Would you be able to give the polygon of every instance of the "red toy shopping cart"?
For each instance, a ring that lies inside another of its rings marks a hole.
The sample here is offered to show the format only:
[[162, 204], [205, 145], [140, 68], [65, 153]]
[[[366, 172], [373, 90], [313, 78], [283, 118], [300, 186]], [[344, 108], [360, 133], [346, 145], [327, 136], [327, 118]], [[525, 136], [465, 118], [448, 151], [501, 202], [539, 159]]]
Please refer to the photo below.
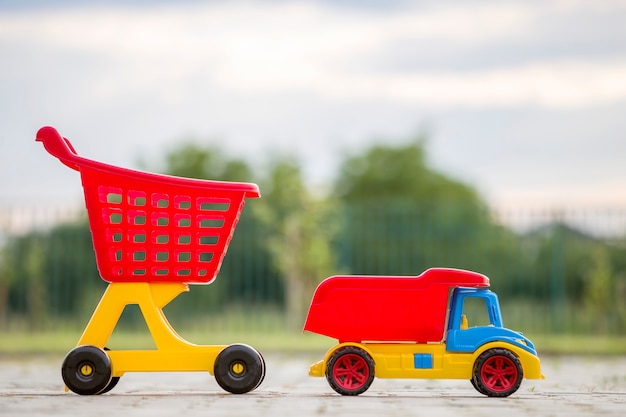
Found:
[[[79, 156], [68, 140], [52, 127], [43, 127], [38, 131], [36, 140], [43, 142], [45, 149], [67, 166], [80, 172], [98, 269], [102, 278], [109, 284], [76, 347], [67, 354], [62, 366], [62, 376], [67, 388], [78, 394], [102, 394], [112, 389], [126, 372], [167, 371], [209, 371], [224, 390], [234, 393], [244, 393], [253, 390], [262, 382], [265, 372], [265, 364], [260, 352], [245, 344], [198, 346], [185, 341], [172, 328], [162, 310], [171, 300], [188, 289], [188, 284], [208, 284], [216, 278], [246, 199], [261, 197], [257, 184], [203, 180], [162, 175], [116, 167]], [[138, 304], [156, 345], [156, 350], [110, 350], [104, 348], [125, 307], [130, 304]]]

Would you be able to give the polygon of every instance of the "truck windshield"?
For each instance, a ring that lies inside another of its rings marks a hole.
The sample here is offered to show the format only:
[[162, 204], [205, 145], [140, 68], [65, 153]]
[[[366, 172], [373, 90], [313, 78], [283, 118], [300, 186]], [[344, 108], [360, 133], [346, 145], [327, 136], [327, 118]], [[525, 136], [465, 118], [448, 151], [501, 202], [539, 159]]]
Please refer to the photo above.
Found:
[[481, 297], [466, 297], [463, 303], [463, 313], [466, 317], [468, 322], [468, 327], [488, 326], [493, 324], [490, 321], [489, 314], [487, 309], [486, 300]]

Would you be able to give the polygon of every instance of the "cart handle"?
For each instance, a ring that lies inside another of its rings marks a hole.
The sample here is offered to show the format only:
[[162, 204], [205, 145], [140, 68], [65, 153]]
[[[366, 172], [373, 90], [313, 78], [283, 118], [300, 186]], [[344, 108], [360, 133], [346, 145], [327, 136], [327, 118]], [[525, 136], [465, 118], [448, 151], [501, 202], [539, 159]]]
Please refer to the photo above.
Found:
[[79, 156], [68, 139], [64, 138], [54, 127], [46, 126], [38, 130], [36, 137], [36, 141], [42, 142], [46, 150], [52, 155], [56, 157], [65, 165], [72, 169], [79, 171], [81, 167], [86, 167], [107, 172], [113, 172], [119, 175], [134, 179], [139, 173], [146, 180], [174, 185], [182, 185], [205, 189], [237, 191], [245, 193], [245, 196], [249, 198], [258, 198], [261, 196], [259, 190], [258, 185], [251, 183], [219, 181], [194, 179], [136, 171], [124, 168], [116, 167]]
[[68, 139], [61, 136], [59, 132], [54, 128], [50, 126], [45, 126], [38, 130], [36, 137], [36, 141], [42, 142], [46, 150], [52, 155], [56, 157], [64, 164], [72, 169], [79, 171], [79, 163], [83, 158], [79, 157], [76, 151]]

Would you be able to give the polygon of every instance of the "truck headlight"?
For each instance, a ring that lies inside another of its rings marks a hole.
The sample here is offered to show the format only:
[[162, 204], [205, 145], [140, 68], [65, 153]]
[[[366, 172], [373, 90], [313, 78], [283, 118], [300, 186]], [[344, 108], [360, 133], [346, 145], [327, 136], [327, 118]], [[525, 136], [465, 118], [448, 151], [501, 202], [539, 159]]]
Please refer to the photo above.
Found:
[[516, 343], [517, 342], [525, 346], [528, 346], [528, 342], [527, 344], [526, 340], [520, 339], [516, 339]]

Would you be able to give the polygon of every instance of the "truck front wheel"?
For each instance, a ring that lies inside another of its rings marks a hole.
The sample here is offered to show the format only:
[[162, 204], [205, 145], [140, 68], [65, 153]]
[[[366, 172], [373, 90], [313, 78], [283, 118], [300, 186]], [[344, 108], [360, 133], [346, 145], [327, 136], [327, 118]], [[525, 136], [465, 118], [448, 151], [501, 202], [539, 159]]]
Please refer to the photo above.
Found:
[[491, 349], [481, 354], [476, 361], [473, 376], [472, 383], [476, 390], [485, 395], [492, 397], [507, 397], [517, 391], [523, 379], [523, 370], [519, 359], [511, 351], [504, 349]]
[[338, 393], [342, 395], [353, 396], [358, 395], [366, 391], [374, 380], [374, 362], [368, 353], [361, 349], [356, 347], [349, 346], [338, 350], [333, 354], [328, 362], [326, 370], [326, 377], [331, 387]]

